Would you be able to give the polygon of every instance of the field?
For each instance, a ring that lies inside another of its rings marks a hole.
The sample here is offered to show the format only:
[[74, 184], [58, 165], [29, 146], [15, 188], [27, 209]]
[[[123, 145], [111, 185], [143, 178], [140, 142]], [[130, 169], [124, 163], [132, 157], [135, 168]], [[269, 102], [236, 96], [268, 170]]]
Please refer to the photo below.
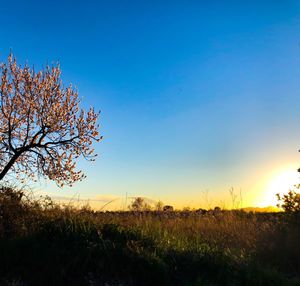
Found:
[[48, 198], [32, 199], [22, 192], [8, 188], [2, 188], [0, 194], [0, 285], [164, 285], [300, 285], [300, 218], [297, 214], [277, 213], [248, 213], [237, 210], [226, 211], [222, 210], [211, 211], [204, 213], [192, 211], [94, 212], [88, 206], [80, 209], [69, 206], [59, 206]]

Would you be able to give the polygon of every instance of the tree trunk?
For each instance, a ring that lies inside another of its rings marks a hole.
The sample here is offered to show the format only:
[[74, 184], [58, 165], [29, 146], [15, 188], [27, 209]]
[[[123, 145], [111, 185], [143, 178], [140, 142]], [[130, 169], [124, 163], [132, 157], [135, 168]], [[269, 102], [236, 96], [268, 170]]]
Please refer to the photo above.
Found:
[[16, 153], [15, 153], [7, 164], [4, 168], [0, 173], [0, 181], [1, 181], [13, 165], [20, 156], [22, 153], [23, 152], [18, 152]]

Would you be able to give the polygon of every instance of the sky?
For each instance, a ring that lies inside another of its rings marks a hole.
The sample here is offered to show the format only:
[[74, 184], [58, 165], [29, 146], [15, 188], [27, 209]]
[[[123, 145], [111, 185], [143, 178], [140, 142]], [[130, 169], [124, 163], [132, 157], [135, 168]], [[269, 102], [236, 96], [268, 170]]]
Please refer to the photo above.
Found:
[[275, 193], [287, 188], [287, 184], [298, 179], [296, 170], [300, 165], [300, 131], [300, 1], [294, 1], [138, 1], [1, 1], [0, 34], [0, 61], [5, 61], [10, 51], [14, 53], [19, 63], [26, 63], [37, 68], [60, 62], [63, 82], [67, 85], [72, 82], [78, 89], [84, 109], [92, 106], [101, 111], [100, 132], [103, 136], [101, 143], [94, 145], [99, 156], [93, 164], [80, 159], [78, 166], [86, 172], [87, 178], [73, 187], [60, 189], [49, 181], [31, 186], [35, 192], [46, 193], [55, 197], [87, 199], [100, 205], [117, 198], [142, 196], [179, 207], [205, 207], [217, 205], [229, 207], [233, 200], [228, 191], [232, 188], [244, 206], [264, 206], [276, 203]]

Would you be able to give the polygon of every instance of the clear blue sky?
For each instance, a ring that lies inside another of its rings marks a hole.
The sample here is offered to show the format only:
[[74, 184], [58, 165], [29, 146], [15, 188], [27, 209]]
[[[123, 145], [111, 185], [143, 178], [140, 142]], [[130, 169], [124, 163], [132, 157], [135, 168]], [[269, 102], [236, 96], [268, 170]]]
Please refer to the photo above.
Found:
[[52, 194], [70, 196], [79, 193], [81, 197], [122, 196], [144, 196], [162, 200], [167, 203], [192, 206], [201, 204], [203, 191], [209, 190], [211, 198], [217, 202], [225, 202], [229, 187], [241, 188], [249, 204], [257, 203], [256, 197], [264, 190], [265, 182], [270, 174], [280, 168], [297, 168], [300, 163], [298, 151], [300, 143], [300, 1], [164, 1], [11, 1], [1, 1], [0, 34], [0, 57], [3, 62], [11, 49], [21, 63], [26, 61], [37, 68], [60, 60], [64, 83], [71, 82], [77, 86], [85, 107], [92, 106], [101, 111], [101, 130], [104, 140], [95, 147], [100, 156], [94, 164], [79, 163], [89, 177], [71, 189], [60, 190], [50, 183], [45, 189]]

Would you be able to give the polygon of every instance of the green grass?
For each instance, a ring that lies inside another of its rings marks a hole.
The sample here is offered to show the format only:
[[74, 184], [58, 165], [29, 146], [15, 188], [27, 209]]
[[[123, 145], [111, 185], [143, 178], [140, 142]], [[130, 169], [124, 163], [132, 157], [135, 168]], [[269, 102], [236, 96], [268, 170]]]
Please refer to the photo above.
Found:
[[116, 212], [96, 213], [87, 208], [79, 209], [68, 207], [59, 207], [48, 199], [37, 201], [18, 196], [18, 191], [2, 188], [0, 192], [0, 285], [184, 285], [300, 285], [300, 218], [294, 215], [287, 215], [282, 213], [266, 214], [249, 214], [238, 211], [223, 211], [201, 215], [191, 212]]

